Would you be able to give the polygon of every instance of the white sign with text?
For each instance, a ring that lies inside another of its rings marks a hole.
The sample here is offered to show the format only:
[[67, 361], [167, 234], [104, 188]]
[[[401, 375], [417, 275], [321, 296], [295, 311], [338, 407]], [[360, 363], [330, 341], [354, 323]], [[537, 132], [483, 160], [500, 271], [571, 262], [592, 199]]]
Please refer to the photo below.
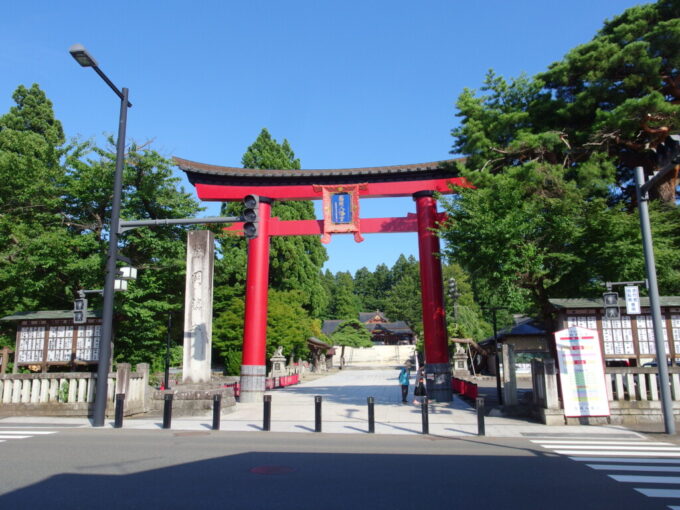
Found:
[[610, 415], [601, 348], [597, 331], [579, 327], [571, 327], [554, 333], [555, 337], [564, 407], [566, 417], [605, 416]]
[[626, 309], [628, 315], [635, 315], [641, 313], [640, 304], [639, 291], [637, 286], [628, 285], [624, 287], [625, 291]]

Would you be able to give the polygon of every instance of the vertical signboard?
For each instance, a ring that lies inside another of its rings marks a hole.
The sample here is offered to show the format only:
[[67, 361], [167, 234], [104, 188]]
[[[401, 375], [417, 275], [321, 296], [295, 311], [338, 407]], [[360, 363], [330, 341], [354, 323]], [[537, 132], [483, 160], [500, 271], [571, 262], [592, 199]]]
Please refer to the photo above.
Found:
[[610, 415], [601, 350], [598, 335], [596, 331], [580, 327], [571, 327], [555, 333], [556, 347], [557, 351], [565, 416], [569, 417], [606, 416]]
[[624, 287], [625, 291], [626, 309], [628, 315], [636, 315], [641, 313], [640, 304], [639, 292], [637, 286], [628, 285]]
[[347, 193], [333, 193], [331, 196], [332, 212], [331, 217], [333, 224], [344, 224], [352, 222], [351, 194]]

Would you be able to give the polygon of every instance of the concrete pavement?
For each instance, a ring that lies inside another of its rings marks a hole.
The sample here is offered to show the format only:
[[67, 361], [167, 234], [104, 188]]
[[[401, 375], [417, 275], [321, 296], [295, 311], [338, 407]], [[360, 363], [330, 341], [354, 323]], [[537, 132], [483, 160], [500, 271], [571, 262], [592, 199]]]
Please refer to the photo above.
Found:
[[[421, 405], [401, 404], [401, 395], [397, 368], [366, 370], [347, 369], [296, 385], [267, 392], [272, 397], [271, 432], [314, 433], [315, 396], [322, 396], [322, 431], [326, 433], [366, 434], [368, 430], [367, 397], [375, 397], [375, 434], [422, 434]], [[519, 437], [538, 434], [573, 435], [598, 435], [633, 434], [627, 428], [618, 426], [548, 426], [520, 419], [488, 415], [485, 419], [486, 435], [492, 437]], [[457, 395], [451, 403], [432, 403], [429, 407], [429, 435], [446, 437], [476, 436], [478, 431], [476, 410]], [[221, 415], [221, 431], [262, 431], [263, 417], [263, 403], [238, 403], [232, 411]], [[10, 417], [0, 420], [0, 427], [16, 424], [44, 426], [90, 427], [89, 420], [81, 418], [26, 417]], [[212, 423], [212, 412], [201, 416], [172, 418], [172, 430], [208, 430]], [[162, 417], [125, 418], [124, 429], [156, 429], [161, 427]], [[411, 401], [414, 387], [412, 376], [409, 394]], [[106, 426], [113, 427], [113, 420], [108, 420]]]

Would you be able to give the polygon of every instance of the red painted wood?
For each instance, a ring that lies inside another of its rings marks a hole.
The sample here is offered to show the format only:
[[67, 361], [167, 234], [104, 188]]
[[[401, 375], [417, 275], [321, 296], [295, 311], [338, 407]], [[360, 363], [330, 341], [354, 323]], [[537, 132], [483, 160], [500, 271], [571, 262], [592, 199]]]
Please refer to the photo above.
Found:
[[434, 231], [439, 216], [436, 210], [436, 200], [430, 196], [415, 197], [418, 223], [418, 232], [423, 321], [425, 356], [427, 363], [448, 363], [448, 355], [447, 336], [443, 298], [442, 272], [440, 258], [437, 256], [440, 252], [439, 238]]
[[[417, 231], [417, 218], [415, 214], [409, 213], [408, 217], [394, 218], [368, 218], [360, 220], [360, 228], [362, 234], [371, 233], [388, 233], [411, 232]], [[323, 220], [293, 220], [283, 221], [275, 217], [270, 219], [269, 224], [269, 232], [271, 236], [315, 235], [321, 235], [323, 232]], [[242, 236], [243, 222], [239, 222], [223, 229], [226, 231], [235, 232]]]
[[269, 254], [270, 241], [269, 236], [269, 220], [271, 212], [271, 204], [261, 201], [259, 205], [259, 216], [262, 220], [259, 224], [259, 235], [255, 238], [248, 241], [247, 277], [245, 295], [244, 337], [242, 365], [265, 365], [268, 294]]
[[[282, 186], [258, 186], [250, 184], [246, 186], [235, 186], [200, 184], [195, 185], [199, 199], [206, 201], [239, 201], [249, 194], [253, 194], [278, 200], [320, 200], [323, 192], [314, 190], [312, 185]], [[449, 184], [454, 186], [472, 188], [471, 184], [463, 178], [448, 178], [442, 179], [370, 183], [366, 184], [366, 189], [359, 192], [361, 197], [388, 197], [411, 196], [418, 191], [429, 190], [437, 191], [443, 194], [450, 194], [456, 192], [449, 189]]]

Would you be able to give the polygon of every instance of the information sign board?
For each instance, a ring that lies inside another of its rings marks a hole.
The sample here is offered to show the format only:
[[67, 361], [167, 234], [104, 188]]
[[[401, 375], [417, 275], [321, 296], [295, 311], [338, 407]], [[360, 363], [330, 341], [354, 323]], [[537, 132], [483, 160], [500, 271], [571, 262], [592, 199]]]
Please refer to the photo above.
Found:
[[556, 345], [565, 415], [569, 417], [606, 416], [610, 415], [600, 343], [598, 335], [596, 331], [580, 327], [571, 327], [555, 333]]
[[633, 315], [641, 313], [640, 304], [639, 291], [637, 286], [628, 285], [624, 287], [625, 291], [626, 309], [628, 315]]

